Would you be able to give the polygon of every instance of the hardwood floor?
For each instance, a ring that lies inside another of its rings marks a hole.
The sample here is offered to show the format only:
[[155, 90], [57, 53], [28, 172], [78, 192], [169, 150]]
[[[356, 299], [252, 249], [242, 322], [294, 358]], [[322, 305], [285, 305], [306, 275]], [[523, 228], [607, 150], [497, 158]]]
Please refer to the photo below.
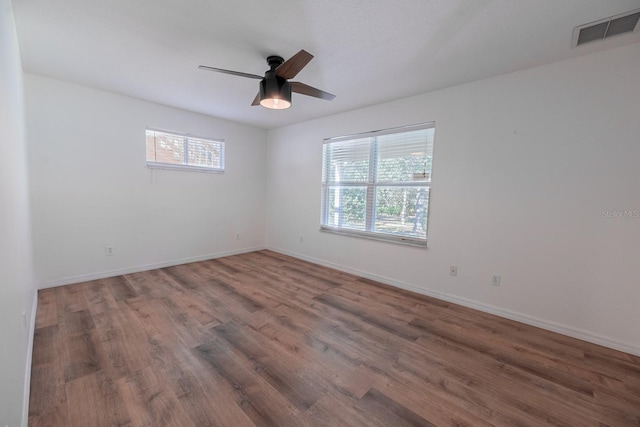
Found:
[[40, 291], [34, 343], [29, 426], [254, 426], [407, 426], [507, 426], [640, 426], [640, 358], [441, 301], [399, 290], [347, 274], [267, 251], [246, 254]]

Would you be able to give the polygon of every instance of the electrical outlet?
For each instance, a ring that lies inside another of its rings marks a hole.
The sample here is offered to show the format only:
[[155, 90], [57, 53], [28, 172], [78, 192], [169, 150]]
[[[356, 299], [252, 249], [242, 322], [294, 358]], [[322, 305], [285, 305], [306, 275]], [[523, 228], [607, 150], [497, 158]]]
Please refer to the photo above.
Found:
[[457, 276], [458, 269], [457, 266], [450, 266], [449, 275], [455, 277]]
[[105, 256], [113, 256], [114, 254], [114, 247], [110, 245], [106, 245], [108, 246], [105, 246]]
[[499, 275], [493, 275], [491, 279], [491, 285], [494, 286], [500, 286], [501, 282], [501, 276]]

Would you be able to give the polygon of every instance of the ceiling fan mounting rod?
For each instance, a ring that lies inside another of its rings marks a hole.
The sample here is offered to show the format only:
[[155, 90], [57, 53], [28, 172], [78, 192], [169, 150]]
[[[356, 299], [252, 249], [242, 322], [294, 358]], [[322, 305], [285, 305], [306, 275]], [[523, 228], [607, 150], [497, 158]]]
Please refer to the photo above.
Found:
[[283, 63], [284, 63], [284, 59], [282, 57], [273, 55], [267, 57], [267, 64], [270, 66], [271, 70], [274, 70]]

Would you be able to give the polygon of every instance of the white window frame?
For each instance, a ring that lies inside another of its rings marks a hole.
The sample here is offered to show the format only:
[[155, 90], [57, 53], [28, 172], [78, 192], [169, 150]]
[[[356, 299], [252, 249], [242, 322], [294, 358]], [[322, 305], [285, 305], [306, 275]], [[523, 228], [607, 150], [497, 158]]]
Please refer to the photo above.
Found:
[[[189, 133], [179, 132], [155, 128], [147, 127], [145, 131], [145, 150], [146, 148], [147, 132], [155, 132], [164, 134], [172, 137], [183, 138], [184, 148], [184, 155], [182, 160], [183, 164], [176, 164], [160, 162], [152, 159], [146, 159], [146, 167], [154, 169], [184, 170], [215, 173], [224, 173], [225, 169], [225, 143], [224, 139], [216, 139], [208, 137], [197, 136]], [[196, 140], [214, 144], [220, 152], [220, 168], [198, 165], [192, 165], [188, 164], [188, 150], [189, 144]]]
[[[404, 181], [376, 182], [377, 172], [377, 142], [375, 137], [426, 129], [435, 129], [435, 122], [428, 122], [413, 125], [386, 129], [324, 139], [323, 145], [323, 168], [321, 214], [321, 231], [351, 236], [404, 244], [413, 246], [426, 247], [428, 238], [429, 208], [432, 193], [431, 174], [428, 181]], [[366, 187], [365, 230], [358, 230], [350, 228], [329, 225], [330, 187], [336, 187], [336, 182], [328, 182], [331, 173], [330, 169], [331, 165], [326, 158], [326, 145], [331, 143], [365, 139], [363, 138], [373, 138], [369, 151], [369, 161], [368, 180], [364, 182], [340, 182], [338, 186], [344, 188]], [[386, 233], [374, 230], [374, 225], [376, 221], [376, 188], [381, 187], [395, 187], [404, 187], [425, 188], [429, 194], [426, 206], [426, 223], [427, 229], [425, 238]]]

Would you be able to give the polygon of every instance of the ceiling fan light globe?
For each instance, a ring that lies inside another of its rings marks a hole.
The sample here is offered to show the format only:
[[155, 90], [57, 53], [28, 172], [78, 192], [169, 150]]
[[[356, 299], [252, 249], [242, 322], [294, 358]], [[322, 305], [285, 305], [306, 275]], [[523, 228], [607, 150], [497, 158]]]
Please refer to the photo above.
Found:
[[291, 105], [291, 87], [287, 80], [275, 75], [275, 72], [271, 71], [266, 73], [266, 77], [260, 82], [260, 105], [266, 108], [273, 109], [288, 109]]
[[276, 98], [273, 98], [269, 99], [264, 99], [260, 101], [260, 105], [266, 108], [279, 110], [282, 109], [286, 109], [290, 107], [291, 106], [291, 102], [284, 100], [283, 100]]

